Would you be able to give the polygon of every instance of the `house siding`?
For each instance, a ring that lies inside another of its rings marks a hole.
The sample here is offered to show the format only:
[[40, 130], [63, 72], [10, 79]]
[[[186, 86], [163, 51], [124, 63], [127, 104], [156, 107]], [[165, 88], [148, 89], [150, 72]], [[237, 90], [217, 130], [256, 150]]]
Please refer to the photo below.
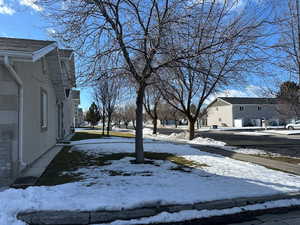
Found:
[[[48, 75], [43, 73], [41, 60], [34, 63], [26, 62], [15, 62], [14, 67], [23, 82], [23, 102], [24, 106], [23, 111], [23, 161], [26, 165], [31, 163], [50, 148], [56, 144], [57, 132], [57, 114], [56, 95]], [[46, 91], [48, 98], [48, 122], [47, 129], [43, 130], [41, 128], [41, 99], [41, 89]]]
[[18, 106], [18, 101], [19, 89], [16, 83], [9, 75], [9, 73], [4, 65], [0, 63], [0, 184], [7, 184], [15, 177], [18, 170]]
[[[277, 111], [276, 105], [274, 104], [236, 104], [232, 106], [233, 110], [233, 119], [264, 119], [268, 120], [273, 119], [277, 119], [279, 118], [279, 114]], [[240, 106], [244, 107], [244, 111], [240, 111]], [[258, 110], [258, 106], [261, 107], [261, 110]]]
[[[221, 100], [217, 100], [216, 102], [211, 105], [208, 109], [207, 116], [207, 126], [217, 125], [218, 126], [229, 126], [229, 127], [233, 125], [232, 109], [232, 105], [225, 103], [222, 101]], [[220, 120], [221, 118], [221, 122]]]

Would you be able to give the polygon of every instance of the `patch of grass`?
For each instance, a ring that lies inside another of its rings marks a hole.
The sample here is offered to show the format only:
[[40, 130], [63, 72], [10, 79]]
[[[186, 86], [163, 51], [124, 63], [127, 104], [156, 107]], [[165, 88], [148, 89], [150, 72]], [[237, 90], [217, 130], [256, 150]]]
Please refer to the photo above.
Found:
[[115, 137], [133, 138], [135, 137], [134, 135], [130, 133], [118, 132], [110, 132], [110, 134], [109, 136], [105, 135], [103, 137], [102, 132], [103, 131], [97, 130], [84, 130], [82, 131], [74, 133], [76, 134], [72, 137], [71, 141], [77, 141], [87, 139], [96, 139], [108, 137], [112, 136]]
[[[110, 165], [112, 160], [119, 160], [126, 157], [135, 157], [135, 153], [117, 153], [111, 154], [93, 155], [89, 155], [83, 152], [72, 150], [70, 146], [65, 146], [61, 151], [54, 159], [50, 164], [43, 174], [38, 180], [36, 184], [38, 186], [50, 186], [73, 182], [82, 180], [81, 174], [77, 173], [78, 174], [69, 173], [77, 170], [81, 168], [84, 168], [92, 166], [96, 166], [101, 167], [101, 166]], [[168, 160], [178, 165], [171, 170], [177, 170], [183, 172], [190, 172], [191, 167], [202, 167], [207, 165], [194, 162], [187, 160], [182, 157], [167, 153], [161, 153], [145, 152], [145, 163], [154, 165], [159, 166], [155, 164], [155, 160]], [[108, 171], [110, 176], [132, 176], [136, 175], [147, 176], [152, 176], [151, 172], [135, 173], [130, 173], [114, 170]], [[132, 163], [135, 163], [134, 159]]]

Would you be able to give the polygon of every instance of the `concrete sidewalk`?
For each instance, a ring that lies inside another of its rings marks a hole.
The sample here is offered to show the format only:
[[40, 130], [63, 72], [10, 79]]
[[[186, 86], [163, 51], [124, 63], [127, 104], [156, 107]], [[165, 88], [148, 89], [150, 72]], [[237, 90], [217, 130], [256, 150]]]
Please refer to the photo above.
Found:
[[11, 186], [11, 187], [16, 188], [26, 188], [26, 187], [34, 185], [38, 179], [43, 173], [46, 169], [50, 163], [58, 153], [62, 150], [63, 146], [54, 146], [49, 150], [45, 153], [32, 164], [22, 172], [19, 176]]
[[272, 169], [279, 170], [290, 173], [298, 175], [300, 175], [300, 165], [297, 165], [280, 161], [263, 158], [258, 156], [254, 156], [230, 151], [224, 150], [220, 148], [209, 146], [191, 144], [191, 146], [205, 152], [216, 154], [217, 154], [228, 157], [238, 160], [249, 162], [264, 166]]
[[292, 211], [283, 213], [275, 213], [277, 214], [271, 213], [267, 213], [263, 215], [257, 216], [254, 218], [245, 222], [228, 224], [229, 225], [300, 225], [300, 210], [294, 210], [296, 211]]
[[300, 225], [300, 209], [296, 207], [291, 207], [289, 208], [282, 208], [271, 210], [256, 212], [246, 212], [238, 214], [211, 217], [209, 218], [197, 219], [189, 221], [176, 222], [170, 223], [155, 223], [155, 225]]
[[[58, 153], [62, 150], [64, 146], [59, 144], [57, 144], [43, 154], [36, 160], [27, 168], [23, 171], [11, 186], [11, 187], [16, 188], [25, 188], [33, 185], [37, 182], [38, 178], [42, 175], [48, 166]], [[63, 141], [69, 141], [73, 136], [73, 134], [71, 134]]]

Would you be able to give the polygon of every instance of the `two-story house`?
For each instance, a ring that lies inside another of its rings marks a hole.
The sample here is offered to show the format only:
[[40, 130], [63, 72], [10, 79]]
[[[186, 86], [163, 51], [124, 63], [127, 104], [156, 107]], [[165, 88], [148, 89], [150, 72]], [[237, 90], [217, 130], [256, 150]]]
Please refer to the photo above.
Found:
[[275, 98], [259, 98], [237, 97], [218, 97], [212, 102], [207, 106], [207, 112], [206, 116], [207, 126], [211, 126], [215, 125], [225, 127], [231, 127], [254, 126], [261, 126], [263, 120], [273, 121], [279, 123], [280, 115], [277, 108], [278, 106], [278, 100]]

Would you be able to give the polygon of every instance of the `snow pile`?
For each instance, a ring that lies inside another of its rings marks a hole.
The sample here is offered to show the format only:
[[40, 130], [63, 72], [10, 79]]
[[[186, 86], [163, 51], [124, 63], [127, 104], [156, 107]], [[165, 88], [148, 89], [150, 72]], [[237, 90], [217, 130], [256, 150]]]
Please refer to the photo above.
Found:
[[217, 141], [213, 139], [209, 138], [207, 138], [197, 137], [187, 143], [194, 144], [208, 145], [221, 146], [225, 146], [226, 144], [225, 142]]
[[243, 135], [258, 136], [264, 136], [269, 135], [269, 134], [262, 132], [255, 131], [251, 132], [243, 131], [241, 132], [234, 132], [235, 135]]
[[189, 136], [189, 132], [188, 132], [184, 131], [186, 132], [174, 133], [171, 134], [167, 137], [170, 139], [179, 139], [188, 140]]
[[153, 135], [153, 130], [150, 128], [143, 128], [143, 135]]
[[228, 146], [223, 146], [225, 147], [220, 147], [224, 150], [230, 151], [238, 153], [254, 155], [266, 155], [276, 157], [282, 156], [280, 154], [276, 153], [269, 152], [262, 150], [258, 149], [246, 148], [239, 148]]
[[290, 200], [281, 200], [265, 202], [265, 203], [251, 205], [243, 207], [236, 207], [227, 209], [217, 210], [186, 210], [174, 213], [163, 212], [157, 215], [149, 217], [138, 219], [126, 220], [120, 220], [107, 224], [93, 224], [96, 225], [131, 225], [138, 224], [138, 225], [142, 224], [163, 223], [167, 223], [185, 221], [196, 219], [206, 218], [214, 216], [218, 216], [234, 214], [240, 213], [245, 211], [249, 211], [262, 210], [274, 208], [294, 206], [300, 205], [300, 199], [292, 199]]

